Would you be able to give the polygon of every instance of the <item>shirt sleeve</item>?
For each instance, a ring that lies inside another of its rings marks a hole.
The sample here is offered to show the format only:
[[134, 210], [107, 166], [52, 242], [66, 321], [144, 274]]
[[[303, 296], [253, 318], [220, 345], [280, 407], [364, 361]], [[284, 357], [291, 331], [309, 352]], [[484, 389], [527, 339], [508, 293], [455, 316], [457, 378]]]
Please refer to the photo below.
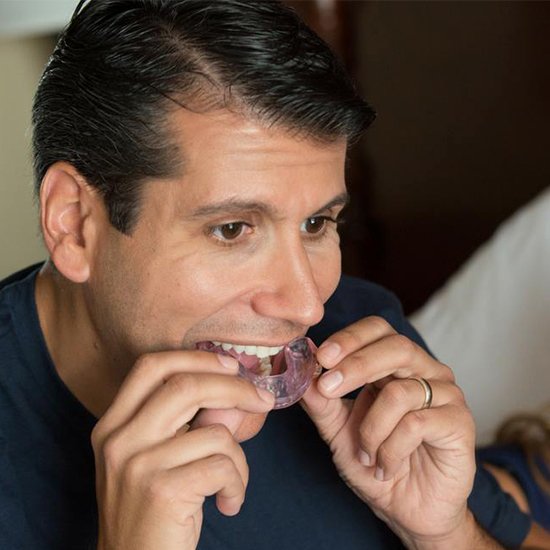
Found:
[[468, 505], [477, 521], [490, 535], [507, 548], [513, 548], [520, 547], [528, 535], [531, 524], [531, 518], [520, 510], [515, 501], [509, 494], [503, 492], [493, 475], [482, 466], [478, 465], [472, 491], [468, 500]]

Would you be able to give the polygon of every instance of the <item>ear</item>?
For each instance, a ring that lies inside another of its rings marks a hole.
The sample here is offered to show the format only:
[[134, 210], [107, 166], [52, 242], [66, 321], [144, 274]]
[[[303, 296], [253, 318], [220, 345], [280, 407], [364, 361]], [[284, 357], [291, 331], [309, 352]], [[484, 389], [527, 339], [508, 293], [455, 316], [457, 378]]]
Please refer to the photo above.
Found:
[[45, 243], [51, 258], [58, 271], [68, 279], [76, 283], [86, 282], [90, 275], [90, 263], [93, 255], [97, 232], [97, 224], [101, 222], [97, 194], [73, 166], [65, 162], [57, 162], [48, 169], [42, 181], [40, 192], [40, 212], [41, 226]]

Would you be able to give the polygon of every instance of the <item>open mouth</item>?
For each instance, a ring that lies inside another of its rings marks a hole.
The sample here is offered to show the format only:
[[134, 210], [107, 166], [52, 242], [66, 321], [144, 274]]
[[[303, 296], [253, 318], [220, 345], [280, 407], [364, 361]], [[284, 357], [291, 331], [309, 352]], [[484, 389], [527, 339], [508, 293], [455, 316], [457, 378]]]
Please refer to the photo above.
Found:
[[245, 345], [235, 344], [215, 341], [209, 342], [201, 342], [197, 344], [197, 348], [205, 351], [229, 355], [234, 358], [248, 371], [258, 376], [271, 376], [281, 374], [286, 370], [286, 365], [284, 355], [285, 346], [267, 347], [268, 346]]
[[320, 374], [321, 369], [315, 358], [316, 348], [315, 344], [307, 337], [300, 337], [293, 340], [284, 346], [269, 347], [250, 345], [240, 345], [215, 341], [200, 342], [196, 344], [197, 349], [231, 356], [239, 362], [239, 376], [251, 381], [256, 386], [271, 391], [275, 397], [275, 409], [287, 407], [298, 401], [303, 395], [311, 383], [314, 377]]

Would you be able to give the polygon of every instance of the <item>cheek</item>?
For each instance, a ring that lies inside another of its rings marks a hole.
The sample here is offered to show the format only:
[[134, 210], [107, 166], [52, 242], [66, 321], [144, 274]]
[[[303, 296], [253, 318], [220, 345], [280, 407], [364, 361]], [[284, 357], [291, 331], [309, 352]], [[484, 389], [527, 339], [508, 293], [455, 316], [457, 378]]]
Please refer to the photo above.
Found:
[[184, 343], [195, 338], [197, 330], [204, 329], [212, 319], [219, 319], [222, 311], [227, 312], [228, 305], [238, 308], [240, 297], [247, 292], [249, 281], [246, 276], [246, 271], [241, 265], [232, 268], [213, 261], [204, 263], [186, 262], [172, 270], [172, 280], [169, 286], [166, 279], [159, 281], [160, 295], [156, 303], [158, 315], [162, 315], [164, 319], [161, 323], [167, 328], [166, 333], [170, 335], [170, 339], [173, 343], [180, 342], [184, 337]]
[[313, 255], [311, 258], [311, 264], [313, 276], [322, 302], [325, 303], [335, 290], [341, 277], [341, 254], [339, 246], [336, 242], [326, 253], [319, 255]]

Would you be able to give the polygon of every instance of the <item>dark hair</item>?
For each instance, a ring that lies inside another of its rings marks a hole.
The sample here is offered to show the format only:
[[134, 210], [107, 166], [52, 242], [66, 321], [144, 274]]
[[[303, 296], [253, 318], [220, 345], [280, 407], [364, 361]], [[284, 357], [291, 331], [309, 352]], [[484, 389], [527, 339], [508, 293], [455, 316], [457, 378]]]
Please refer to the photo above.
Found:
[[347, 74], [325, 43], [299, 19], [293, 11], [274, 0], [81, 0], [69, 24], [62, 34], [40, 81], [33, 105], [33, 137], [35, 184], [37, 192], [48, 167], [60, 159], [71, 163], [103, 197], [111, 224], [122, 232], [130, 233], [137, 217], [141, 185], [149, 178], [167, 178], [181, 173], [183, 159], [170, 131], [168, 114], [178, 107], [204, 111], [219, 108], [232, 109], [271, 125], [278, 125], [298, 134], [322, 140], [343, 138], [353, 142], [374, 118], [374, 112], [357, 94]]

